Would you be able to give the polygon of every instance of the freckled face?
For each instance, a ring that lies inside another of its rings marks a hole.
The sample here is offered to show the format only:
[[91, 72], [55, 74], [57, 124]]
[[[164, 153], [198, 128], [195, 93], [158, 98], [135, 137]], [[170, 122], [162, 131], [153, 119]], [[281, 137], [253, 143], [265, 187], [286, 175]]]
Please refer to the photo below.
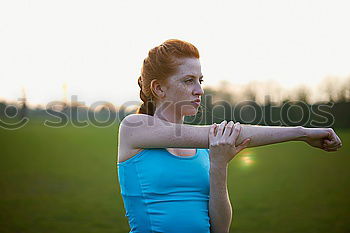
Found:
[[195, 58], [181, 58], [183, 59], [178, 59], [180, 63], [176, 73], [168, 78], [166, 84], [165, 83], [166, 89], [164, 101], [168, 101], [170, 103], [175, 105], [175, 111], [180, 114], [186, 116], [196, 115], [199, 106], [199, 102], [195, 103], [192, 101], [200, 99], [204, 92], [201, 86], [203, 80], [203, 76], [201, 72], [201, 67], [199, 59]]

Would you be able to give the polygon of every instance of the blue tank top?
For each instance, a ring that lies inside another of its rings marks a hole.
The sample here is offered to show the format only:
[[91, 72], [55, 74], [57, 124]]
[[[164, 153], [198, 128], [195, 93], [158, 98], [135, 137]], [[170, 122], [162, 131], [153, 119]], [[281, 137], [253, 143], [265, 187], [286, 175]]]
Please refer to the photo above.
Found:
[[131, 230], [130, 233], [164, 232], [169, 233], [209, 233], [210, 231], [208, 204], [209, 204], [209, 170], [210, 166], [209, 157], [209, 149], [196, 149], [196, 154], [193, 156], [177, 156], [170, 153], [164, 148], [157, 148], [153, 149], [144, 149], [128, 160], [118, 163], [118, 177], [125, 208]]

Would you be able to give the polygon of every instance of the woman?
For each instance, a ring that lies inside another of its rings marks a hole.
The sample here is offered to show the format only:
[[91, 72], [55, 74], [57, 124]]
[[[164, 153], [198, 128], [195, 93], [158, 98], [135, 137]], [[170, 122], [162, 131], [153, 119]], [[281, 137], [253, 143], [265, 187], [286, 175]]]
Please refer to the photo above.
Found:
[[144, 61], [138, 83], [141, 89], [140, 94], [143, 103], [136, 114], [132, 114], [124, 118], [120, 125], [119, 131], [118, 176], [127, 217], [131, 228], [131, 232], [201, 233], [208, 232], [228, 232], [232, 217], [232, 211], [227, 188], [227, 166], [231, 159], [239, 152], [245, 148], [295, 140], [304, 141], [310, 145], [328, 151], [335, 151], [341, 147], [341, 141], [331, 128], [278, 127], [242, 125], [224, 121], [219, 125], [196, 126], [183, 124], [184, 117], [196, 115], [203, 92], [201, 85], [203, 80], [198, 51], [192, 44], [178, 40], [167, 40], [162, 44], [150, 50], [148, 56]]

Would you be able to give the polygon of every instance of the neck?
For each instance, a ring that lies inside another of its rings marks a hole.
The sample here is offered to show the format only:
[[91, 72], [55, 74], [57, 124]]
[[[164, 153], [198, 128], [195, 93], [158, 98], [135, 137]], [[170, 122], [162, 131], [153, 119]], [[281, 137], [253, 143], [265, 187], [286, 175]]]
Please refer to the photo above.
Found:
[[175, 109], [173, 105], [169, 105], [165, 106], [164, 104], [160, 104], [159, 106], [156, 106], [156, 109], [154, 113], [154, 117], [156, 117], [162, 120], [178, 124], [183, 124], [184, 118], [184, 116], [176, 112]]

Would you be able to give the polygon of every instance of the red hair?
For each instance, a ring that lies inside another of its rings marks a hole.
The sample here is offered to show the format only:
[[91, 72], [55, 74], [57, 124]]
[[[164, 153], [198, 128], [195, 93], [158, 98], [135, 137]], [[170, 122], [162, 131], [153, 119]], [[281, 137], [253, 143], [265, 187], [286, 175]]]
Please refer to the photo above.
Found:
[[190, 43], [183, 41], [175, 39], [171, 39], [167, 40], [160, 45], [150, 50], [147, 57], [144, 59], [141, 71], [141, 75], [138, 79], [138, 84], [140, 87], [140, 97], [143, 102], [136, 112], [138, 114], [143, 114], [154, 115], [155, 110], [155, 106], [154, 99], [157, 98], [150, 86], [152, 80], [157, 80], [164, 84], [167, 78], [175, 73], [179, 64], [177, 58], [199, 58], [199, 54], [198, 50], [195, 46]]

